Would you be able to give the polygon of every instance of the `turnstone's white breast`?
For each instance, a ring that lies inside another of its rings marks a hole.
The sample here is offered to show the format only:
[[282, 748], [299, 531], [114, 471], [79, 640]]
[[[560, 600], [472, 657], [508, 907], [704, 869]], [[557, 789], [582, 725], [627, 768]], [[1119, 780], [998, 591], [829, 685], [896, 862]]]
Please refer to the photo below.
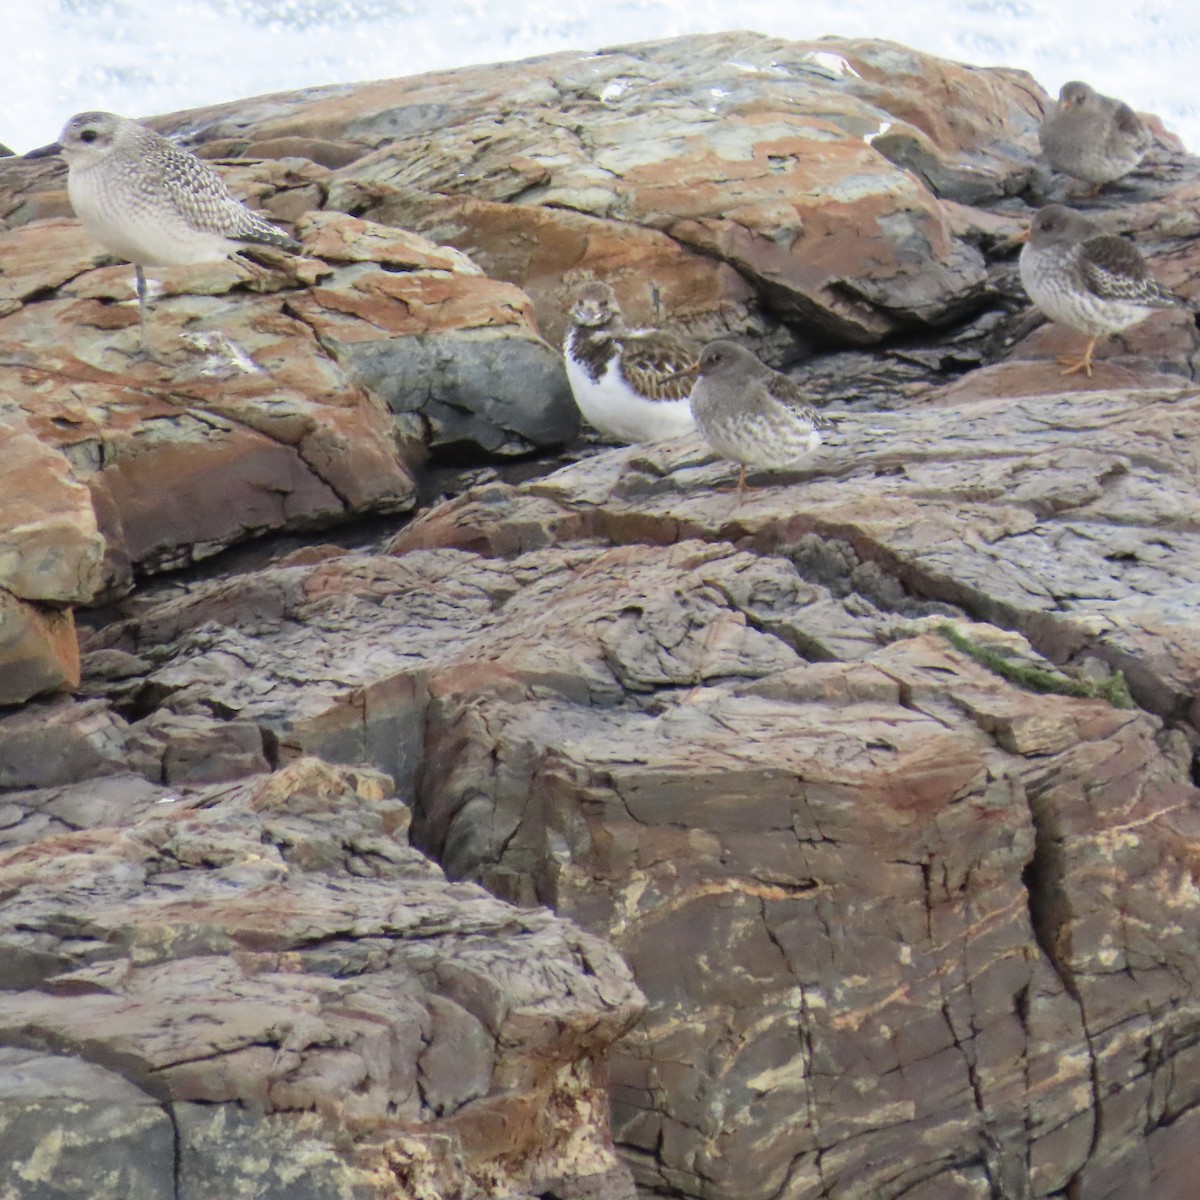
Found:
[[695, 379], [696, 352], [671, 335], [655, 330], [626, 330], [613, 290], [607, 284], [596, 282], [585, 285], [576, 295], [571, 308], [572, 324], [565, 338], [564, 353], [568, 379], [577, 404], [585, 420], [605, 436], [624, 443], [650, 442], [680, 436], [693, 430], [694, 423], [688, 397]]

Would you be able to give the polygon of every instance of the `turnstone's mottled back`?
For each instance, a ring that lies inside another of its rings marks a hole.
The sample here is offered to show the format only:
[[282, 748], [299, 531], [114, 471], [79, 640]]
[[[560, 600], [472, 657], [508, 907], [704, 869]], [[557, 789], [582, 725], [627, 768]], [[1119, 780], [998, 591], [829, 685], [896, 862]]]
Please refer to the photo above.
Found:
[[1133, 244], [1115, 235], [1099, 233], [1089, 218], [1061, 205], [1049, 205], [1036, 212], [1020, 255], [1019, 266], [1022, 282], [1032, 301], [1045, 315], [1090, 337], [1081, 359], [1060, 358], [1066, 374], [1084, 371], [1090, 378], [1094, 346], [1103, 337], [1123, 331], [1144, 319], [1155, 309], [1191, 307], [1188, 302], [1164, 289], [1149, 273], [1145, 260]]
[[577, 293], [571, 309], [573, 323], [566, 336], [564, 350], [568, 378], [580, 412], [589, 423], [607, 437], [626, 443], [649, 442], [683, 435], [694, 428], [688, 397], [694, 381], [695, 352], [677, 339], [660, 331], [626, 329], [613, 290], [605, 283], [595, 282], [584, 285]]
[[88, 231], [107, 249], [134, 264], [137, 283], [142, 349], [147, 349], [144, 266], [171, 266], [222, 260], [253, 243], [298, 251], [295, 241], [230, 195], [219, 175], [195, 155], [136, 122], [107, 112], [84, 112], [71, 117], [56, 143], [25, 155], [34, 158], [60, 152], [68, 164], [68, 194], [74, 211]]
[[1137, 168], [1150, 144], [1150, 132], [1129, 106], [1118, 100], [1098, 93], [1086, 83], [1073, 80], [1062, 87], [1058, 103], [1046, 117], [1040, 129], [1040, 137], [1044, 158], [1053, 169], [1092, 184], [1094, 194], [1105, 184], [1120, 178]]
[[701, 353], [698, 366], [700, 377], [691, 394], [692, 409], [699, 432], [717, 454], [740, 464], [738, 489], [744, 491], [746, 466], [783, 467], [797, 463], [815, 451], [822, 442], [821, 430], [833, 427], [833, 421], [809, 407], [799, 387], [792, 380], [760, 362], [752, 352], [730, 341], [711, 341]]

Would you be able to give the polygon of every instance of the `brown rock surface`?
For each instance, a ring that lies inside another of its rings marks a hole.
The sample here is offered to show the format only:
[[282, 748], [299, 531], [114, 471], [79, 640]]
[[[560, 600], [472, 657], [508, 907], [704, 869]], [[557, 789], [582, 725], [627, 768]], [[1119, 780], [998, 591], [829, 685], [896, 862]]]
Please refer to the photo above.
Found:
[[394, 550], [452, 544], [500, 554], [582, 532], [619, 541], [669, 542], [685, 536], [722, 539], [770, 553], [785, 552], [823, 581], [856, 587], [887, 604], [900, 595], [962, 606], [979, 618], [1019, 630], [1055, 662], [1096, 656], [1124, 671], [1139, 703], [1164, 716], [1196, 721], [1191, 705], [1200, 689], [1200, 649], [1196, 608], [1200, 601], [1200, 541], [1197, 534], [1200, 390], [1176, 389], [990, 398], [896, 413], [843, 416], [814, 467], [801, 474], [803, 489], [759, 488], [745, 501], [716, 489], [733, 477], [727, 464], [707, 465], [693, 442], [674, 443], [591, 459], [515, 494], [495, 491], [465, 498], [415, 523], [395, 540]]
[[[361, 93], [306, 99], [276, 113], [259, 128], [265, 134], [345, 128], [353, 104], [355, 137], [380, 149], [341, 168], [331, 183], [330, 202], [408, 225], [467, 250], [487, 270], [528, 287], [549, 336], [561, 333], [565, 274], [589, 271], [620, 278], [633, 319], [655, 316], [655, 297], [641, 278], [647, 255], [657, 264], [652, 286], [667, 313], [693, 322], [700, 335], [731, 328], [754, 331], [743, 277], [786, 319], [804, 321], [835, 339], [870, 343], [904, 328], [936, 322], [972, 306], [983, 280], [983, 261], [973, 248], [955, 238], [932, 192], [972, 200], [1018, 190], [1027, 175], [1040, 97], [1035, 84], [1015, 73], [972, 71], [881, 42], [839, 40], [795, 44], [752, 34], [720, 34], [613, 50], [599, 55], [555, 55], [530, 65], [488, 67], [370, 85]], [[945, 93], [956, 95], [958, 120], [945, 119]], [[669, 235], [657, 244], [644, 230]]]
[[0, 589], [0, 705], [18, 704], [39, 695], [73, 689], [80, 683], [80, 660], [72, 612], [24, 602]]
[[93, 599], [102, 582], [101, 563], [104, 547], [87, 489], [72, 479], [66, 459], [36, 438], [23, 412], [7, 401], [0, 408], [0, 433], [5, 449], [0, 461], [0, 705], [20, 703], [34, 696], [78, 686], [80, 679], [79, 655], [72, 614], [61, 606]]
[[[491, 484], [430, 512], [393, 539], [392, 556], [332, 553], [189, 589], [97, 635], [90, 653], [143, 662], [135, 689], [113, 696], [118, 712], [171, 714], [200, 711], [259, 726], [281, 760], [305, 752], [385, 766], [415, 798], [419, 839], [450, 871], [523, 905], [547, 904], [612, 941], [630, 963], [651, 1008], [611, 1061], [617, 1135], [645, 1188], [720, 1200], [781, 1195], [1140, 1195], [1175, 1159], [1166, 1130], [1200, 1101], [1184, 1063], [1194, 1028], [1200, 900], [1189, 882], [1200, 828], [1190, 770], [1197, 690], [1196, 395], [1182, 389], [1006, 398], [844, 417], [823, 456], [798, 478], [763, 477], [747, 499], [714, 488], [733, 477], [687, 442], [601, 454], [520, 489]], [[1107, 664], [1121, 666], [1141, 710], [1021, 686], [1043, 678], [1067, 691], [1104, 678]], [[939, 632], [947, 620], [987, 659], [977, 662]]]
[[0, 436], [5, 446], [0, 468], [0, 587], [21, 599], [57, 603], [85, 603], [93, 599], [101, 584], [100, 563], [104, 548], [87, 489], [73, 479], [67, 461], [37, 438], [27, 417], [17, 405], [8, 400], [0, 411]]
[[[235, 542], [267, 532], [327, 525], [364, 512], [400, 512], [413, 504], [414, 482], [399, 452], [476, 441], [487, 450], [510, 453], [571, 436], [577, 426], [558, 355], [537, 336], [527, 299], [515, 287], [487, 279], [462, 255], [409, 234], [341, 214], [304, 211], [321, 202], [324, 170], [298, 160], [235, 171], [234, 190], [276, 203], [323, 260], [272, 255], [270, 267], [228, 262], [164, 271], [150, 326], [163, 361], [131, 361], [137, 322], [130, 268], [107, 266], [73, 220], [37, 220], [4, 233], [5, 284], [0, 300], [0, 382], [16, 416], [42, 445], [12, 462], [1, 482], [14, 492], [25, 489], [21, 471], [40, 470], [56, 449], [67, 456], [75, 478], [89, 485], [108, 553], [101, 575], [91, 559], [81, 564], [60, 554], [57, 573], [91, 571], [90, 577], [44, 580], [41, 592], [19, 579], [12, 589], [23, 598], [79, 602], [103, 590], [128, 590], [133, 572], [154, 572], [199, 560]], [[62, 512], [64, 501], [33, 491], [21, 503], [41, 516], [15, 515], [24, 539], [79, 519], [75, 536], [95, 558], [97, 518]], [[0, 545], [0, 569], [49, 572], [48, 557], [17, 541]], [[29, 164], [8, 165], [5, 182], [33, 187], [43, 175]], [[47, 488], [64, 473], [62, 464], [45, 470]]]
[[[162, 794], [150, 809], [134, 787], [135, 807], [84, 832], [46, 836], [0, 855], [5, 905], [0, 924], [7, 988], [0, 1005], [0, 1120], [5, 1148], [0, 1184], [9, 1195], [34, 1182], [66, 1195], [89, 1179], [88, 1193], [142, 1197], [254, 1194], [265, 1198], [555, 1194], [629, 1199], [628, 1177], [613, 1158], [596, 1058], [636, 1017], [642, 1006], [624, 965], [601, 941], [544, 912], [520, 913], [469, 884], [452, 884], [406, 843], [407, 809], [389, 798], [385, 778], [305, 760], [246, 784]], [[297, 1163], [304, 1164], [303, 1193], [295, 1192]]]

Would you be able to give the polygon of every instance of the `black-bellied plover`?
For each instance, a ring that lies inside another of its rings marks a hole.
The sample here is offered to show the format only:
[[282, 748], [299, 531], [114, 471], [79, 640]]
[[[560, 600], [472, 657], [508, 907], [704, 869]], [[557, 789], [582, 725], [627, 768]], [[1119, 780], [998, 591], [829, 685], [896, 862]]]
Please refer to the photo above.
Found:
[[26, 158], [61, 153], [68, 165], [68, 193], [73, 209], [87, 230], [107, 249], [135, 264], [142, 350], [147, 352], [145, 267], [182, 265], [221, 260], [253, 243], [296, 251], [300, 244], [230, 195], [219, 175], [199, 158], [137, 122], [106, 112], [83, 112], [68, 119], [58, 143], [27, 153]]
[[695, 378], [696, 350], [660, 330], [626, 330], [613, 289], [603, 282], [591, 282], [579, 289], [570, 310], [573, 322], [565, 338], [564, 353], [568, 379], [577, 404], [586, 421], [607, 437], [626, 443], [648, 442], [680, 436], [693, 430], [694, 424], [688, 397]]
[[1143, 320], [1155, 309], [1192, 307], [1189, 302], [1169, 292], [1150, 275], [1145, 260], [1133, 244], [1118, 236], [1099, 232], [1089, 217], [1057, 204], [1044, 207], [1035, 214], [1028, 232], [1017, 239], [1026, 243], [1020, 252], [1019, 267], [1022, 283], [1033, 302], [1045, 315], [1089, 336], [1084, 355], [1077, 359], [1066, 357], [1059, 359], [1066, 375], [1082, 371], [1091, 376], [1093, 351], [1100, 338], [1123, 331]]
[[817, 450], [822, 441], [821, 429], [833, 428], [833, 421], [807, 406], [801, 389], [792, 380], [760, 362], [754, 354], [735, 343], [722, 340], [709, 343], [701, 353], [698, 366], [700, 377], [689, 398], [699, 432], [717, 454], [740, 464], [738, 491], [746, 491], [745, 472], [747, 466], [779, 468], [797, 464]]
[[1149, 147], [1151, 139], [1148, 129], [1129, 106], [1118, 100], [1098, 93], [1086, 83], [1073, 81], [1062, 86], [1058, 103], [1045, 118], [1039, 132], [1044, 158], [1053, 169], [1093, 185], [1093, 194], [1098, 193], [1104, 184], [1121, 178], [1137, 167]]

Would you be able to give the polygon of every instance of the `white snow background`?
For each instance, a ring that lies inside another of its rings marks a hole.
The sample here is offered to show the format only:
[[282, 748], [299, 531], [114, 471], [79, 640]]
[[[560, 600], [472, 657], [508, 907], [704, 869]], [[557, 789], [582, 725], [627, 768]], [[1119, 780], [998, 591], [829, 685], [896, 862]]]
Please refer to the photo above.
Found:
[[631, 42], [736, 28], [801, 40], [831, 34], [888, 38], [931, 53], [971, 63], [1025, 68], [1052, 94], [1068, 79], [1080, 78], [1144, 111], [1156, 112], [1191, 148], [1200, 147], [1200, 102], [1195, 79], [1200, 53], [1200, 5], [1189, 0], [908, 0], [753, 0], [719, 3], [713, 0], [509, 0], [139, 0], [0, 0], [0, 32], [8, 49], [0, 83], [0, 139], [19, 153], [54, 140], [68, 115], [99, 108], [135, 118], [296, 87], [384, 78], [571, 49], [589, 51]]

